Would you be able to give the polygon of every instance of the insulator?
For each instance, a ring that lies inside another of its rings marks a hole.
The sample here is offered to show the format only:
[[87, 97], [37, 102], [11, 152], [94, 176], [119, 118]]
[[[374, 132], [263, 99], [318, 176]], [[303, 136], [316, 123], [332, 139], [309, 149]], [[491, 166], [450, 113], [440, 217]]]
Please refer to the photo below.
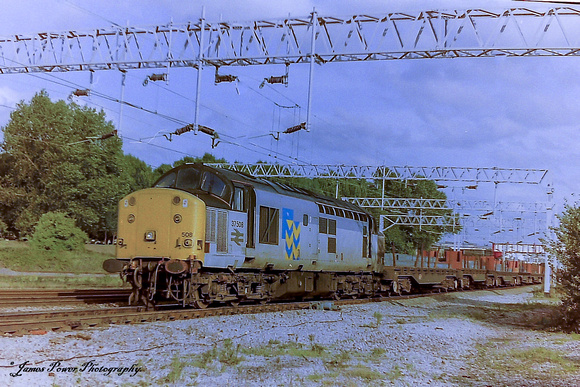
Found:
[[111, 132], [103, 135], [98, 139], [102, 140], [110, 138], [117, 135], [117, 130], [114, 130]]
[[270, 83], [271, 84], [287, 84], [288, 80], [288, 76], [284, 75], [285, 76], [272, 76], [268, 78], [265, 78], [266, 82]]
[[209, 127], [203, 126], [200, 125], [198, 128], [199, 131], [203, 133], [207, 134], [213, 137], [218, 137], [217, 132]]
[[296, 132], [300, 130], [305, 130], [306, 128], [306, 122], [303, 122], [295, 126], [289, 128], [284, 131], [283, 133], [288, 134]]
[[223, 82], [234, 82], [238, 80], [238, 77], [234, 75], [220, 75], [216, 73], [215, 78], [215, 84], [217, 84]]
[[173, 134], [178, 135], [180, 135], [187, 132], [194, 130], [194, 126], [193, 124], [189, 124], [185, 126], [176, 130]]
[[90, 89], [76, 89], [76, 90], [72, 92], [72, 95], [79, 97], [82, 96], [89, 96], [90, 92]]
[[143, 82], [143, 86], [145, 86], [147, 85], [149, 81], [155, 81], [153, 82], [160, 81], [167, 81], [167, 73], [162, 73], [160, 74], [152, 74], [147, 76]]

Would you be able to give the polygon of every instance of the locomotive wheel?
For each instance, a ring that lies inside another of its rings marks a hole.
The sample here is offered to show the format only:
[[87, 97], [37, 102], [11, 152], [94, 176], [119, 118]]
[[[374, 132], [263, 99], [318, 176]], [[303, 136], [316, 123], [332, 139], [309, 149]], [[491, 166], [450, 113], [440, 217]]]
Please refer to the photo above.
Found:
[[138, 288], [134, 288], [129, 297], [128, 301], [128, 305], [131, 306], [137, 305], [139, 298], [139, 293], [137, 289]]
[[228, 305], [234, 307], [238, 307], [240, 304], [240, 300], [238, 299], [234, 300], [231, 300], [227, 302]]
[[144, 303], [145, 307], [146, 310], [153, 309], [154, 309], [155, 305], [143, 294], [141, 297], [142, 302]]
[[209, 306], [211, 302], [209, 301], [200, 300], [196, 300], [193, 302], [193, 306], [198, 309], [205, 309]]
[[396, 281], [392, 281], [391, 286], [391, 290], [392, 294], [396, 295], [400, 295], [401, 292], [400, 287], [398, 281], [394, 280]]
[[133, 275], [133, 282], [135, 286], [139, 289], [143, 288], [142, 287], [142, 282], [143, 280], [141, 275], [141, 270], [137, 268], [137, 269], [134, 270]]

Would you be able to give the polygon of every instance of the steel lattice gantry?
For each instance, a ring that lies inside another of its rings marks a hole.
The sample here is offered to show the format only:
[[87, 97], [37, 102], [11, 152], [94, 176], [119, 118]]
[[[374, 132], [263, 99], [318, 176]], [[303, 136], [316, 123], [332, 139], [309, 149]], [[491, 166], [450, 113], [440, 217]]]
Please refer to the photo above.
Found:
[[543, 169], [489, 168], [451, 167], [422, 167], [400, 166], [365, 166], [294, 164], [270, 164], [214, 163], [210, 166], [226, 168], [245, 173], [258, 177], [296, 177], [342, 179], [367, 179], [390, 180], [432, 180], [440, 182], [498, 183], [541, 184], [549, 170]]
[[[473, 168], [465, 167], [430, 167], [388, 166], [371, 166], [272, 164], [213, 163], [208, 165], [215, 167], [230, 169], [257, 177], [308, 178], [385, 180], [433, 180], [437, 182], [491, 183], [530, 184], [539, 185], [543, 183], [548, 172], [544, 169]], [[420, 212], [426, 210], [478, 211], [505, 213], [509, 212], [546, 213], [551, 210], [551, 203], [494, 202], [487, 200], [449, 200], [406, 198], [384, 198], [342, 198], [362, 207], [392, 210], [392, 214], [380, 216], [380, 230], [385, 230], [395, 225], [422, 226], [439, 226], [452, 227], [458, 224], [458, 217], [445, 215], [425, 215]]]
[[511, 56], [580, 56], [580, 9], [569, 7], [551, 7], [534, 5], [534, 7], [510, 8], [497, 11], [481, 9], [438, 11], [394, 12], [382, 15], [357, 15], [344, 18], [318, 15], [314, 12], [308, 17], [244, 22], [211, 22], [202, 18], [196, 22], [145, 27], [113, 27], [82, 31], [66, 31], [7, 36], [0, 38], [0, 73], [15, 73], [75, 71], [117, 69], [122, 70], [165, 67], [198, 67], [200, 63], [217, 67], [277, 64], [347, 62], [355, 61], [440, 58]]
[[466, 222], [457, 216], [441, 215], [424, 215], [421, 211], [440, 210], [452, 211], [457, 214], [464, 212], [487, 212], [479, 216], [471, 217], [474, 226], [489, 222], [490, 216], [497, 218], [497, 214], [516, 213], [521, 214], [525, 213], [542, 214], [546, 215], [551, 209], [551, 203], [543, 202], [532, 202], [528, 203], [518, 202], [496, 202], [485, 200], [472, 200], [405, 198], [365, 198], [345, 197], [341, 199], [365, 208], [378, 208], [391, 211], [388, 215], [380, 215], [380, 224], [381, 232], [395, 225], [416, 226], [442, 226], [453, 227]]
[[361, 207], [369, 208], [394, 209], [405, 209], [412, 210], [417, 209], [440, 210], [467, 211], [490, 211], [513, 212], [547, 212], [550, 208], [548, 203], [534, 202], [527, 203], [517, 202], [501, 202], [494, 203], [488, 200], [467, 200], [407, 198], [365, 198], [343, 197], [342, 200], [348, 201]]

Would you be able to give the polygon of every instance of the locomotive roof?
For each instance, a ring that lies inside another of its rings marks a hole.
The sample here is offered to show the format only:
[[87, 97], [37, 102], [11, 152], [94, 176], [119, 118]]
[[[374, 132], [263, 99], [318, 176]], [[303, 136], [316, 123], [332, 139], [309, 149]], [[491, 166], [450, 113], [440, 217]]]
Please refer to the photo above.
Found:
[[274, 192], [283, 195], [298, 198], [339, 208], [347, 209], [356, 212], [367, 213], [365, 210], [351, 203], [338, 199], [318, 194], [309, 190], [292, 186], [287, 184], [275, 182], [262, 178], [255, 177], [245, 173], [222, 168], [218, 168], [198, 163], [188, 163], [171, 170], [180, 169], [186, 167], [199, 167], [200, 169], [211, 170], [232, 182], [236, 181], [251, 185], [258, 189], [265, 191]]

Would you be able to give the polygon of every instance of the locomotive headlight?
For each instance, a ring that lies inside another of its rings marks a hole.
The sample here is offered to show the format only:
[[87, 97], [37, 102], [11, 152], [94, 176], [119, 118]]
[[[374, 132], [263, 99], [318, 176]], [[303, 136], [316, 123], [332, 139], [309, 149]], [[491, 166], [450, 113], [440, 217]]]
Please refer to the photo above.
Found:
[[154, 231], [147, 231], [145, 234], [145, 238], [144, 236], [145, 241], [150, 242], [154, 242], [156, 239], [156, 232]]
[[183, 243], [184, 247], [191, 247], [193, 246], [193, 242], [192, 239], [185, 239]]
[[180, 223], [182, 220], [182, 216], [179, 214], [175, 214], [173, 218], [173, 219], [175, 223]]
[[133, 214], [129, 214], [127, 219], [128, 223], [133, 223], [135, 220], [135, 215]]

